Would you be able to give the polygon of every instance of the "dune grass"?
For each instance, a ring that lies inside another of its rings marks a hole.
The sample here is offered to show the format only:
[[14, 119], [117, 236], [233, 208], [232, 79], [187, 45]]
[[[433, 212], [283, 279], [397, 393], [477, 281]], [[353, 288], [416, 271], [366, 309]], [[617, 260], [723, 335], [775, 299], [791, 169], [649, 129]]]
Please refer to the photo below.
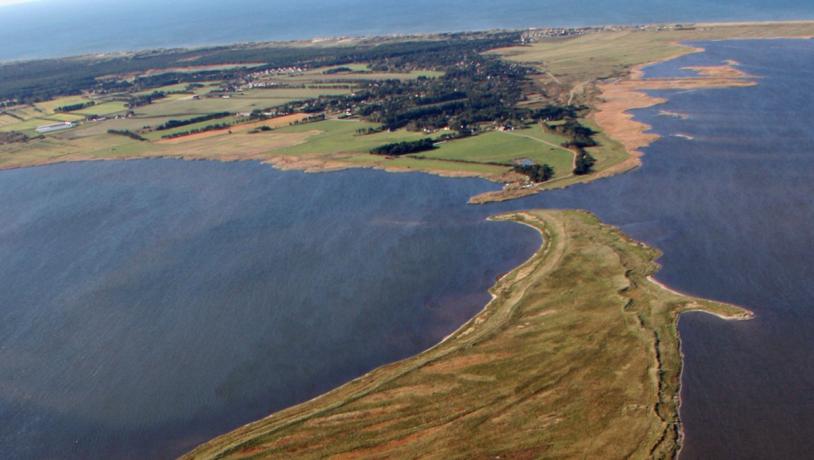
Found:
[[633, 66], [665, 59], [692, 52], [692, 48], [681, 44], [686, 41], [717, 40], [740, 38], [803, 37], [814, 35], [814, 22], [788, 22], [768, 24], [740, 24], [698, 25], [692, 28], [664, 30], [655, 29], [615, 31], [592, 33], [574, 38], [545, 40], [528, 46], [504, 48], [493, 52], [513, 61], [536, 65], [560, 79], [573, 83], [622, 76]]

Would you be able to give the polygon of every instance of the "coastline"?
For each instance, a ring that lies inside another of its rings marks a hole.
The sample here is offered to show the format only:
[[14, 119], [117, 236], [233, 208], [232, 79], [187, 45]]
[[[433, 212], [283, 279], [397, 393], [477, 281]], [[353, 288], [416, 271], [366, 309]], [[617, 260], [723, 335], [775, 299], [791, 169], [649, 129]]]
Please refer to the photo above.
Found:
[[668, 58], [634, 66], [626, 78], [614, 80], [597, 85], [601, 100], [592, 115], [593, 119], [611, 138], [621, 143], [630, 154], [630, 158], [621, 164], [618, 171], [604, 170], [608, 177], [640, 166], [644, 155], [643, 149], [660, 139], [661, 135], [651, 132], [652, 126], [637, 120], [631, 111], [664, 104], [668, 99], [652, 96], [646, 92], [652, 90], [677, 90], [745, 87], [757, 85], [756, 78], [743, 72], [736, 68], [737, 63], [729, 63], [719, 66], [702, 66], [687, 68], [696, 72], [699, 76], [675, 78], [644, 78], [644, 68], [695, 53], [704, 52], [702, 48], [687, 46], [685, 51]]
[[[650, 89], [703, 89], [753, 86], [757, 85], [756, 78], [737, 69], [739, 62], [727, 61], [724, 65], [713, 67], [688, 67], [699, 75], [694, 83], [685, 78], [663, 79], [644, 79], [644, 68], [677, 59], [690, 54], [705, 52], [704, 48], [677, 42], [673, 44], [686, 48], [670, 57], [634, 66], [627, 78], [598, 85], [603, 102], [597, 105], [593, 118], [611, 137], [621, 142], [630, 154], [630, 168], [621, 172], [637, 168], [642, 164], [643, 150], [663, 136], [652, 131], [652, 125], [636, 120], [631, 110], [649, 108], [666, 103], [668, 99], [652, 96], [646, 92]], [[702, 308], [691, 308], [675, 314], [674, 327], [680, 367], [676, 392], [676, 434], [674, 458], [679, 458], [686, 436], [684, 424], [681, 418], [683, 379], [685, 368], [685, 357], [679, 329], [682, 313], [698, 312], [708, 314], [725, 321], [738, 321], [755, 319], [754, 311], [742, 307], [732, 305], [740, 311], [724, 314]], [[684, 296], [689, 295], [665, 285], [650, 274], [646, 280], [662, 289], [675, 295]], [[795, 38], [802, 39], [812, 39], [814, 35], [801, 37], [761, 37], [766, 40]], [[729, 38], [714, 41], [733, 40]]]

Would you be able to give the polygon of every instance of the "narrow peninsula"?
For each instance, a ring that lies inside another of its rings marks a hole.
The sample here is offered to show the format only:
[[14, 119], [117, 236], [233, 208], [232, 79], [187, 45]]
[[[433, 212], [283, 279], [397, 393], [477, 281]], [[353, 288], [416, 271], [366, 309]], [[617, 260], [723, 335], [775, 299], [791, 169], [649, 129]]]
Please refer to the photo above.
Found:
[[492, 289], [493, 299], [483, 311], [438, 345], [414, 357], [379, 368], [313, 400], [282, 411], [201, 445], [184, 458], [439, 458], [536, 458], [540, 457], [673, 458], [681, 444], [678, 413], [681, 360], [677, 330], [678, 314], [689, 311], [705, 311], [726, 319], [751, 319], [752, 313], [736, 306], [686, 296], [663, 287], [650, 278], [658, 269], [659, 251], [633, 240], [584, 211], [537, 210], [496, 216], [495, 220], [509, 220], [532, 227], [543, 235], [543, 245], [529, 260], [499, 280]]

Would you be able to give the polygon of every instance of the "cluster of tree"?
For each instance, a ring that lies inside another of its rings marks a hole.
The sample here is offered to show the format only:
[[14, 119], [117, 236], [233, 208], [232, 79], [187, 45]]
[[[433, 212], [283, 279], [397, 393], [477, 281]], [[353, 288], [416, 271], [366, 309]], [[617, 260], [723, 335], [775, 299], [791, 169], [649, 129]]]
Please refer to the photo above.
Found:
[[55, 112], [60, 113], [64, 113], [76, 111], [91, 107], [97, 103], [94, 101], [88, 101], [86, 102], [76, 103], [58, 107], [55, 110]]
[[23, 133], [15, 131], [11, 131], [9, 132], [0, 132], [0, 145], [4, 144], [17, 143], [21, 143], [29, 141], [29, 137]]
[[534, 111], [533, 118], [537, 120], [548, 121], [557, 121], [567, 119], [575, 119], [579, 117], [581, 113], [587, 110], [587, 107], [583, 106], [567, 105], [563, 106], [559, 105], [547, 105], [547, 106]]
[[133, 131], [125, 129], [121, 130], [113, 129], [109, 129], [107, 132], [108, 134], [117, 135], [128, 137], [140, 141], [146, 141], [147, 139], [143, 137], [139, 134]]
[[464, 47], [463, 49], [447, 48], [424, 55], [412, 54], [372, 62], [370, 67], [381, 67], [387, 70], [409, 70], [415, 68], [432, 68], [443, 71], [444, 75], [438, 78], [421, 77], [411, 80], [387, 80], [362, 82], [362, 88], [350, 95], [326, 96], [289, 104], [286, 110], [312, 112], [349, 112], [373, 122], [380, 123], [384, 129], [435, 130], [446, 127], [459, 131], [471, 131], [477, 123], [535, 119], [535, 111], [517, 108], [517, 104], [523, 99], [523, 87], [528, 84], [527, 77], [531, 69], [488, 56]]
[[161, 139], [171, 139], [210, 131], [217, 130], [221, 130], [229, 128], [231, 125], [227, 123], [219, 123], [205, 126], [200, 128], [163, 135]]
[[179, 127], [202, 122], [225, 117], [230, 116], [231, 112], [218, 112], [182, 120], [172, 119], [154, 128], [158, 131], [173, 129]]
[[324, 71], [323, 74], [329, 75], [343, 73], [348, 73], [353, 72], [353, 69], [349, 67], [344, 66], [340, 66], [340, 67], [331, 68]]
[[588, 174], [591, 172], [596, 160], [594, 157], [583, 148], [579, 147], [577, 155], [575, 161], [575, 166], [573, 172], [576, 175], [583, 175]]
[[554, 175], [554, 171], [552, 167], [547, 164], [525, 163], [514, 165], [513, 170], [518, 173], [528, 176], [531, 181], [536, 183], [540, 183], [550, 180]]
[[356, 134], [359, 135], [368, 135], [377, 133], [382, 132], [386, 129], [385, 128], [381, 126], [371, 126], [373, 127], [360, 128], [356, 130]]
[[298, 125], [323, 121], [327, 118], [324, 113], [320, 113], [320, 114], [309, 116], [300, 120], [297, 120], [289, 124], [291, 125]]
[[563, 145], [566, 147], [574, 147], [584, 149], [584, 148], [597, 146], [598, 144], [593, 137], [597, 132], [588, 127], [586, 127], [581, 124], [575, 119], [569, 117], [565, 123], [555, 126], [554, 130], [559, 133], [569, 137], [571, 139]]
[[378, 155], [397, 156], [431, 150], [435, 148], [435, 143], [430, 137], [418, 140], [387, 144], [371, 149], [370, 153]]
[[149, 105], [155, 101], [166, 97], [166, 93], [161, 91], [153, 91], [152, 93], [139, 95], [131, 95], [128, 99], [126, 103], [127, 107], [132, 109], [133, 108]]

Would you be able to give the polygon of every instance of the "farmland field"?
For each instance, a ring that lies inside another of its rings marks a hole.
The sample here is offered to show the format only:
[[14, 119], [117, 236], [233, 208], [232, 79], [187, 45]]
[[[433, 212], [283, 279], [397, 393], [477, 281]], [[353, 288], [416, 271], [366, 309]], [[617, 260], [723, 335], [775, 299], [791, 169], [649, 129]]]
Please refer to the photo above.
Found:
[[533, 127], [509, 132], [501, 132], [495, 131], [468, 138], [442, 143], [438, 149], [420, 154], [427, 158], [488, 163], [500, 163], [511, 164], [514, 160], [525, 159], [532, 160], [540, 164], [546, 163], [554, 168], [556, 177], [571, 174], [573, 159], [573, 153], [561, 146], [567, 138], [546, 131], [538, 125]]

